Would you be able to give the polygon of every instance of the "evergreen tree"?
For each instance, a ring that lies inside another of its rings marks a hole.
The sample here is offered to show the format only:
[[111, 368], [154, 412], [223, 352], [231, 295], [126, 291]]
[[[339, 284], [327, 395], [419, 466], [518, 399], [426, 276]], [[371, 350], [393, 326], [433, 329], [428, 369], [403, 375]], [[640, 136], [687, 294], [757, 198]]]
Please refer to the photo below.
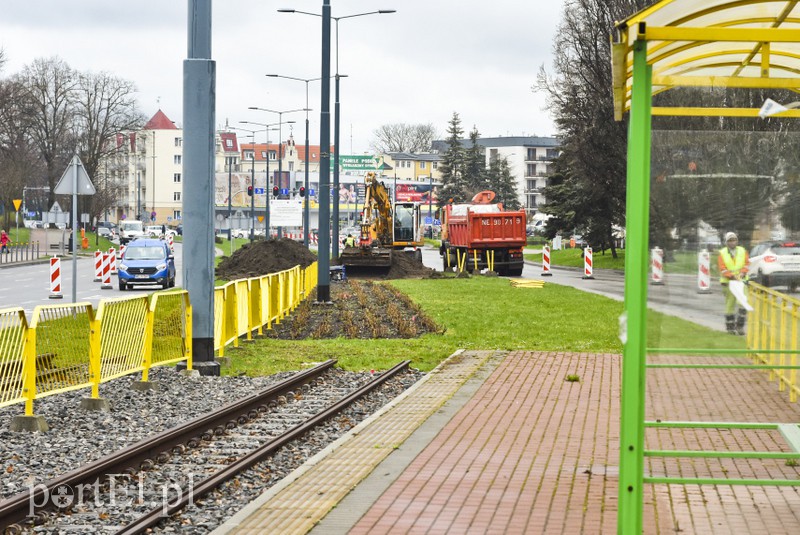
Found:
[[463, 134], [458, 113], [454, 112], [448, 127], [448, 136], [447, 140], [448, 148], [439, 164], [441, 175], [442, 185], [439, 197], [439, 206], [444, 205], [452, 199], [453, 202], [464, 202], [468, 201], [466, 189], [464, 181], [464, 167], [465, 161], [464, 149], [461, 144], [460, 140]]
[[464, 163], [464, 182], [466, 190], [466, 194], [471, 197], [483, 190], [488, 189], [488, 181], [486, 172], [484, 148], [477, 143], [480, 136], [477, 128], [473, 125], [473, 129], [470, 133], [470, 147], [465, 152]]
[[507, 158], [501, 156], [492, 159], [486, 173], [487, 179], [486, 189], [494, 191], [496, 195], [494, 202], [499, 202], [503, 203], [504, 207], [509, 210], [518, 210], [521, 206], [516, 189], [516, 182], [511, 173]]

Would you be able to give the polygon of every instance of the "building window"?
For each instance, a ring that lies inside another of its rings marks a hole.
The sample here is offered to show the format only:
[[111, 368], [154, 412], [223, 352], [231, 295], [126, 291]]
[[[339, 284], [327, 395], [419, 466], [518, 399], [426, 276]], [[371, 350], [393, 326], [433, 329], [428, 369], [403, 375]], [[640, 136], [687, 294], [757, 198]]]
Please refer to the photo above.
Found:
[[181, 210], [174, 210], [173, 213], [173, 220], [181, 220]]
[[180, 137], [175, 137], [174, 139], [174, 143], [176, 147], [181, 147], [182, 145], [182, 138]]
[[490, 160], [493, 161], [497, 159], [498, 155], [498, 149], [494, 148], [490, 149]]
[[526, 176], [535, 176], [536, 174], [536, 164], [526, 164]]
[[536, 160], [536, 149], [534, 148], [528, 148], [527, 151], [527, 160], [530, 161]]
[[174, 164], [176, 165], [180, 165], [182, 162], [182, 156], [180, 155], [174, 155]]
[[289, 171], [293, 171], [294, 169], [294, 162], [292, 161], [290, 161], [288, 162], [289, 166]]
[[266, 159], [267, 155], [267, 151], [261, 151], [261, 159]]
[[432, 167], [435, 171], [438, 167], [438, 162], [434, 162], [436, 161], [432, 162]]
[[181, 183], [181, 173], [174, 173], [173, 178], [173, 182], [176, 183]]
[[226, 149], [232, 149], [233, 147], [233, 143], [232, 139], [228, 138], [226, 138], [225, 141], [225, 145]]
[[176, 201], [181, 201], [181, 192], [178, 191], [173, 193], [173, 200]]
[[426, 162], [422, 161], [424, 162], [420, 162], [420, 169], [424, 170], [425, 168], [426, 170]]
[[245, 150], [243, 155], [243, 159], [248, 160], [254, 160], [254, 151], [252, 150]]
[[269, 152], [269, 159], [275, 161], [277, 160], [277, 151], [273, 150], [272, 150], [270, 151]]

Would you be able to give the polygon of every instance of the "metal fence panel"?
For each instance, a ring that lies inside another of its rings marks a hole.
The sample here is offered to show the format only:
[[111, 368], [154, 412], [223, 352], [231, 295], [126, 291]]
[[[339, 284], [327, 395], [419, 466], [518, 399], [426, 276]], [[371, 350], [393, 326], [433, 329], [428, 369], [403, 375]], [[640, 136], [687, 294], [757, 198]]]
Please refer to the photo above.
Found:
[[0, 309], [0, 407], [24, 401], [24, 384], [25, 378], [24, 355], [27, 324], [23, 308]]

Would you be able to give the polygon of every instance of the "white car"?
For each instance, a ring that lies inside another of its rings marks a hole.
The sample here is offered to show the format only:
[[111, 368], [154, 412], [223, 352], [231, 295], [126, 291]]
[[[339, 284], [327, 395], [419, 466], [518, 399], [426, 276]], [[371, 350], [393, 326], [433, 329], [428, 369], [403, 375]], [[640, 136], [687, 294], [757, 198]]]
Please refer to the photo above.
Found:
[[156, 238], [162, 236], [163, 234], [161, 225], [153, 225], [145, 227], [144, 231], [145, 235], [152, 238]]
[[761, 243], [754, 246], [750, 253], [749, 276], [764, 286], [787, 286], [791, 292], [795, 292], [800, 284], [800, 242], [779, 240]]

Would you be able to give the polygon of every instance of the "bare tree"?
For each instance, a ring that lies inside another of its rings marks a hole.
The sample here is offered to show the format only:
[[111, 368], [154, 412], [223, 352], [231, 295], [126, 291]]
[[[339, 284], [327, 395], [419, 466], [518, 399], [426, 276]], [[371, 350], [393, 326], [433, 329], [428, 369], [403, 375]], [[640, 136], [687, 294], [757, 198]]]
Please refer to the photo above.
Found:
[[111, 206], [117, 204], [119, 185], [108, 181], [108, 169], [100, 165], [109, 156], [117, 151], [117, 133], [139, 129], [145, 123], [145, 116], [138, 111], [134, 97], [136, 88], [132, 82], [118, 78], [106, 72], [82, 74], [79, 78], [79, 85], [76, 91], [76, 118], [80, 135], [80, 156], [86, 171], [93, 181], [98, 194], [84, 200], [84, 210], [98, 217]]
[[403, 123], [385, 124], [373, 131], [374, 139], [371, 144], [372, 149], [379, 153], [402, 152], [415, 153], [429, 151], [433, 141], [438, 136], [433, 124], [422, 124], [412, 125]]
[[76, 72], [58, 57], [46, 59], [37, 59], [30, 65], [25, 67], [16, 80], [25, 88], [23, 104], [30, 126], [29, 133], [45, 165], [46, 184], [51, 191], [47, 204], [51, 204], [55, 199], [52, 191], [77, 146], [76, 123], [76, 91], [79, 81]]

